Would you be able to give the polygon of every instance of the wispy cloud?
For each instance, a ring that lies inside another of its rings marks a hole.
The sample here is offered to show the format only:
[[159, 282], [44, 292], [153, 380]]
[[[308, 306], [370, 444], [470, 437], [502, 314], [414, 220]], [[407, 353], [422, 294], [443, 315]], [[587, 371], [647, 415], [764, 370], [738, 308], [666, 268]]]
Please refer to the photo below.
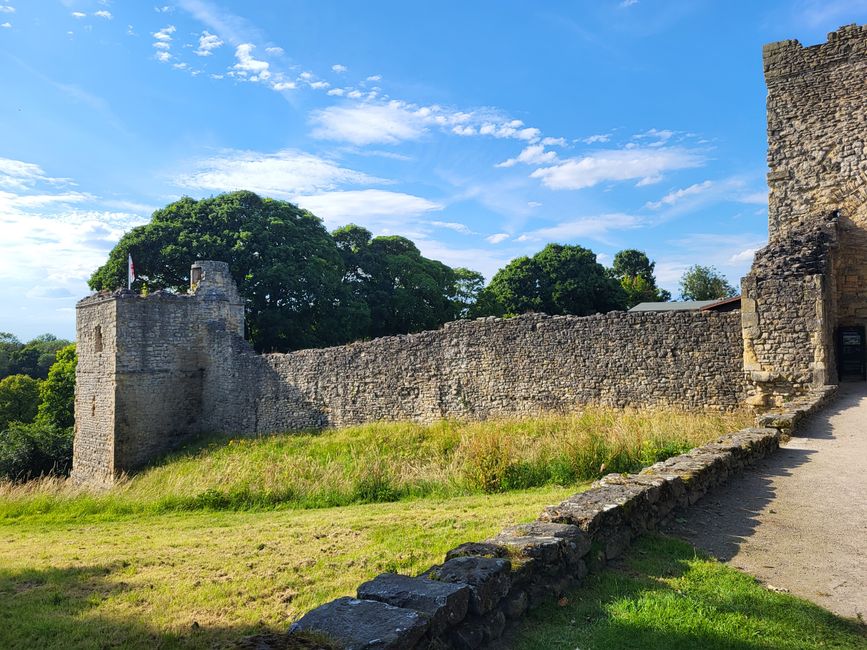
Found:
[[220, 47], [225, 43], [217, 36], [207, 31], [203, 31], [200, 36], [198, 48], [195, 50], [195, 54], [199, 56], [208, 56], [212, 55], [214, 50]]
[[491, 244], [496, 245], [501, 243], [509, 239], [510, 235], [507, 233], [497, 233], [486, 237], [485, 240]]
[[284, 198], [291, 198], [297, 195], [334, 189], [344, 185], [362, 185], [379, 184], [385, 181], [364, 173], [343, 167], [331, 161], [309, 154], [293, 150], [283, 150], [271, 154], [245, 150], [225, 150], [215, 156], [193, 163], [194, 171], [179, 175], [174, 182], [181, 187], [218, 192], [246, 189], [269, 196]]
[[517, 157], [511, 158], [496, 165], [496, 167], [503, 168], [511, 167], [519, 163], [530, 165], [541, 165], [555, 162], [558, 158], [555, 152], [545, 150], [544, 144], [530, 145], [523, 149]]
[[519, 236], [516, 241], [549, 241], [564, 242], [573, 241], [580, 238], [588, 238], [600, 241], [608, 241], [607, 235], [613, 231], [619, 231], [637, 228], [644, 224], [640, 217], [621, 213], [611, 213], [597, 216], [568, 220], [552, 226], [526, 232]]
[[591, 187], [603, 182], [614, 181], [638, 180], [638, 185], [647, 185], [660, 181], [665, 173], [669, 171], [703, 166], [706, 158], [700, 152], [680, 147], [668, 148], [629, 148], [599, 151], [580, 158], [570, 158], [551, 166], [540, 168], [531, 173], [531, 177], [540, 179], [547, 188], [558, 190], [573, 190]]
[[95, 12], [94, 11], [93, 16], [101, 18], [107, 20], [112, 20], [113, 16], [111, 12], [106, 10], [99, 10]]
[[314, 126], [312, 134], [316, 138], [349, 142], [356, 145], [364, 145], [376, 143], [394, 144], [402, 141], [419, 139], [426, 131], [426, 115], [420, 113], [418, 109], [414, 110], [401, 102], [394, 101], [386, 104], [361, 104], [345, 106], [332, 106], [316, 112], [312, 116], [311, 121]]
[[685, 188], [670, 192], [657, 201], [647, 202], [646, 207], [656, 210], [665, 206], [671, 206], [681, 201], [686, 198], [696, 196], [710, 190], [714, 185], [712, 181], [708, 180], [703, 182], [691, 185]]
[[430, 224], [435, 227], [447, 229], [462, 234], [469, 235], [476, 234], [465, 224], [457, 222], [435, 221], [431, 221]]
[[331, 68], [335, 73], [342, 74], [347, 72], [348, 71], [348, 67], [344, 65], [340, 64], [335, 64], [331, 66]]
[[372, 219], [398, 219], [397, 223], [406, 225], [405, 219], [427, 213], [442, 210], [444, 205], [410, 194], [373, 189], [336, 191], [307, 196], [296, 196], [295, 200], [299, 206], [309, 210], [333, 225], [340, 225], [350, 221], [369, 226]]
[[8, 14], [15, 13], [16, 10], [14, 6], [8, 5], [0, 5], [0, 13], [6, 13]]

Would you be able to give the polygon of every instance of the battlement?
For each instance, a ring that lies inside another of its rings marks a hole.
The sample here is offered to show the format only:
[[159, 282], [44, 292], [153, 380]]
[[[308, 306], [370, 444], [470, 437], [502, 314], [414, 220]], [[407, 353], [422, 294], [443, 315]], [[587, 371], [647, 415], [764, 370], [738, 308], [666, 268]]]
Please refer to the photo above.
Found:
[[769, 88], [783, 82], [790, 77], [817, 71], [867, 55], [867, 26], [851, 24], [829, 33], [825, 43], [805, 47], [797, 40], [786, 40], [766, 44], [763, 48], [763, 59], [765, 78]]

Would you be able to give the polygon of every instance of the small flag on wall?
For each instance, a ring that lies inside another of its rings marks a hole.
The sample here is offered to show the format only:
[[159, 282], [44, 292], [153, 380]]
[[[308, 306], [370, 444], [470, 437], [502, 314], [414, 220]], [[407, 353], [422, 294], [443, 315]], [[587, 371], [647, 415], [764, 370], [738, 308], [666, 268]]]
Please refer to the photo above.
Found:
[[133, 261], [130, 253], [128, 259], [128, 289], [131, 290], [131, 286], [135, 279], [135, 273]]

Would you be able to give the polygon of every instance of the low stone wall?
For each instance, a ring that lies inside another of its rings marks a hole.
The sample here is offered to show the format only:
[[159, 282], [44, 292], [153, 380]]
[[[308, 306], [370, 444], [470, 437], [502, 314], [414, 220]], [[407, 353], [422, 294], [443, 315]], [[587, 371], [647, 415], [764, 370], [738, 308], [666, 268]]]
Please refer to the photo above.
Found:
[[[415, 577], [384, 573], [359, 587], [356, 598], [343, 597], [312, 610], [291, 627], [290, 632], [309, 631], [320, 632], [348, 650], [447, 648], [479, 648], [499, 638], [509, 622], [519, 619], [529, 609], [578, 586], [584, 575], [623, 553], [634, 537], [657, 526], [675, 507], [691, 505], [730, 476], [776, 450], [780, 441], [800, 419], [827, 403], [836, 387], [825, 387], [760, 418], [761, 428], [745, 429], [630, 475], [611, 474], [596, 482], [592, 488], [545, 510], [536, 522], [509, 527], [484, 542], [464, 544], [448, 552], [444, 562]], [[265, 649], [269, 644], [252, 644]]]

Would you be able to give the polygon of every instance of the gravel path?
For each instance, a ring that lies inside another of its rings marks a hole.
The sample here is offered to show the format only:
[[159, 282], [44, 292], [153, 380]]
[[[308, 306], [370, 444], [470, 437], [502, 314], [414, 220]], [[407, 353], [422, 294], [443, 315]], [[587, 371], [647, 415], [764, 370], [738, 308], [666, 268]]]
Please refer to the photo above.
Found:
[[867, 383], [843, 384], [835, 401], [799, 428], [797, 435], [778, 452], [676, 517], [663, 531], [684, 539], [730, 565], [753, 575], [773, 589], [785, 590], [814, 602], [842, 616], [867, 618]]

